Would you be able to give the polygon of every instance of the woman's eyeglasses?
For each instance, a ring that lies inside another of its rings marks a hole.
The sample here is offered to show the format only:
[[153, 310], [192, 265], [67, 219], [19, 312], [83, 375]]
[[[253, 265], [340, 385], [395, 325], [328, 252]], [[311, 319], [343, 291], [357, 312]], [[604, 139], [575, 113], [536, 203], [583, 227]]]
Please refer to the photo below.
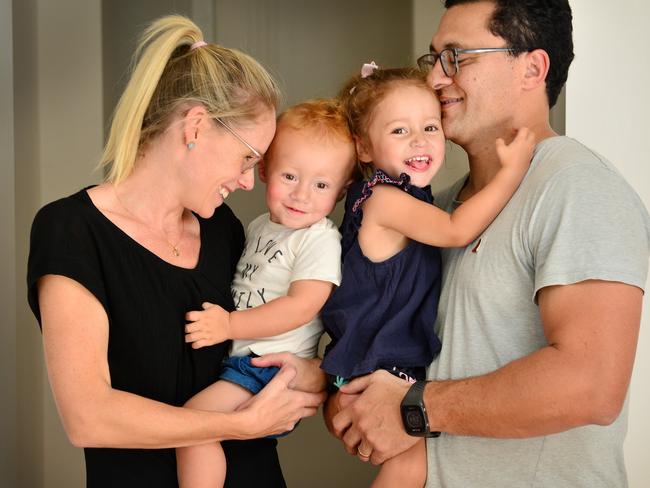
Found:
[[263, 155], [241, 137], [232, 127], [220, 118], [216, 117], [215, 120], [221, 125], [252, 152], [254, 156], [248, 156], [246, 163], [242, 169], [242, 173], [244, 173], [255, 167], [262, 159]]

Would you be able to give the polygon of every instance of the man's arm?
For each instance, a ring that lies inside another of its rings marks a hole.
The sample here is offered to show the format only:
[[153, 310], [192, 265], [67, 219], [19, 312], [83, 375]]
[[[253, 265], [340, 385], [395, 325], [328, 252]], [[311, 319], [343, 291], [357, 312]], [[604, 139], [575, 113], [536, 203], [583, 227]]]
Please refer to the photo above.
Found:
[[[465, 381], [434, 384], [426, 393], [426, 400], [432, 411], [433, 428], [455, 434], [510, 438], [528, 437], [551, 434], [587, 424], [609, 425], [617, 418], [623, 405], [630, 380], [638, 336], [643, 293], [639, 288], [616, 282], [586, 281], [577, 284], [544, 288], [537, 294], [542, 322], [549, 345], [530, 355], [515, 361], [490, 374]], [[443, 405], [439, 413], [436, 409]]]
[[[638, 337], [643, 293], [639, 288], [621, 283], [591, 280], [569, 285], [543, 288], [538, 294], [540, 312], [548, 346], [486, 375], [460, 380], [429, 383], [425, 391], [425, 401], [431, 430], [452, 434], [500, 438], [521, 438], [551, 434], [587, 424], [607, 425], [617, 418], [624, 402], [630, 379]], [[408, 385], [396, 385], [392, 379], [376, 373], [342, 389], [350, 393], [363, 391], [358, 400], [348, 408], [341, 411], [333, 420], [335, 431], [345, 441], [348, 451], [360, 437], [373, 448], [372, 463], [380, 463], [410, 447], [399, 416], [399, 405]]]

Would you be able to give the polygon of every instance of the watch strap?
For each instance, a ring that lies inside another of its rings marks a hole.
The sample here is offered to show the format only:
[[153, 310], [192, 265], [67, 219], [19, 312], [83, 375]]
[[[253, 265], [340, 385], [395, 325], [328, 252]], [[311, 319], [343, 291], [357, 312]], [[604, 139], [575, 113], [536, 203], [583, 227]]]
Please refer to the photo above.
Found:
[[403, 417], [405, 424], [405, 428], [410, 435], [416, 435], [426, 437], [436, 437], [440, 436], [440, 432], [430, 432], [429, 427], [428, 416], [423, 396], [428, 381], [419, 380], [412, 384], [401, 402], [401, 410], [415, 407], [420, 409], [425, 426], [425, 431], [420, 434], [416, 434], [411, 431], [410, 430]]

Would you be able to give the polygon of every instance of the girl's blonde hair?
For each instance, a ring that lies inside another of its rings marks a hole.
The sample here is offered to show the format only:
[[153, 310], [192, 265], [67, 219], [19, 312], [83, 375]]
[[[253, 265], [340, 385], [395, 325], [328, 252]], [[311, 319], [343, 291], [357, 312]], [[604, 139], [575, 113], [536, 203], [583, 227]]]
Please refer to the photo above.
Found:
[[[426, 74], [415, 68], [393, 68], [383, 69], [379, 68], [374, 70], [371, 75], [364, 77], [358, 74], [348, 81], [339, 94], [339, 98], [345, 109], [350, 130], [355, 139], [368, 143], [368, 131], [374, 111], [377, 106], [394, 87], [407, 85], [416, 86], [428, 90], [435, 96], [435, 91], [426, 83]], [[358, 172], [363, 178], [371, 175], [373, 170], [370, 165], [358, 162]]]
[[157, 19], [143, 32], [134, 55], [131, 77], [117, 105], [100, 165], [107, 168], [105, 180], [117, 184], [132, 173], [140, 148], [165, 130], [169, 125], [173, 117], [180, 108], [200, 104], [204, 106], [211, 117], [229, 119], [234, 122], [254, 119], [265, 107], [277, 109], [280, 98], [280, 92], [276, 83], [266, 70], [255, 60], [242, 52], [212, 44], [192, 46], [203, 41], [202, 31], [190, 20], [184, 16], [173, 15]]

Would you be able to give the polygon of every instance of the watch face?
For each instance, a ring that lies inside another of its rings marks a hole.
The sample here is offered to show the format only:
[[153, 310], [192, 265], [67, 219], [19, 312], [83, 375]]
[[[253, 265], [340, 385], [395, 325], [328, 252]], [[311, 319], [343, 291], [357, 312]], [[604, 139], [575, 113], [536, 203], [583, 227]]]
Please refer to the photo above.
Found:
[[425, 433], [425, 429], [426, 425], [423, 415], [422, 409], [416, 406], [409, 406], [404, 409], [403, 415], [405, 423], [409, 430], [411, 434], [421, 434]]

